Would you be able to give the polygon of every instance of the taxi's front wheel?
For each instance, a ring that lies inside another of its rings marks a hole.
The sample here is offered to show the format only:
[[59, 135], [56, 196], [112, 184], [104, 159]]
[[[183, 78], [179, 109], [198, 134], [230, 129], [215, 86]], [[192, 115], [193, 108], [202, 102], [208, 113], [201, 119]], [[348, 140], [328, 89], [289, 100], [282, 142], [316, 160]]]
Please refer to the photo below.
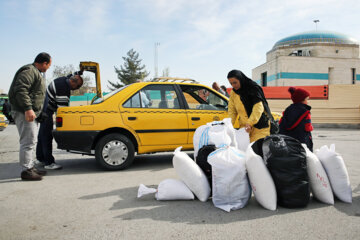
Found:
[[134, 146], [132, 142], [129, 138], [124, 135], [116, 133], [112, 133], [105, 136], [100, 139], [96, 146], [95, 151], [95, 155], [97, 163], [102, 167], [108, 170], [119, 170], [127, 168], [133, 162], [135, 150]]

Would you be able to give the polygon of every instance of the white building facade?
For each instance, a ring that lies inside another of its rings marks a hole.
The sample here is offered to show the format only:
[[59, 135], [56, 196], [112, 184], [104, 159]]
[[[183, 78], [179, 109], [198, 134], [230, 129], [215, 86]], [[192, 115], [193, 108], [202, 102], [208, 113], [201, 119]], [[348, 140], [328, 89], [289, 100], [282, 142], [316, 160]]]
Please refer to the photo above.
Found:
[[278, 41], [266, 55], [266, 62], [252, 70], [252, 79], [262, 86], [302, 86], [332, 84], [360, 84], [360, 66], [359, 43], [357, 40], [346, 35], [332, 32], [320, 31], [312, 31], [293, 35]]

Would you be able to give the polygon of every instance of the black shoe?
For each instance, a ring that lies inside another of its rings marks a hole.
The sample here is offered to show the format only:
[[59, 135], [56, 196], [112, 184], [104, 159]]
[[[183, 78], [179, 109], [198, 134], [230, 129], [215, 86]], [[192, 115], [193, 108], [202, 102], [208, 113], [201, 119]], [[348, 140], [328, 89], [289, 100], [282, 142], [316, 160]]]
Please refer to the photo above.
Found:
[[37, 181], [42, 180], [42, 176], [38, 174], [34, 171], [32, 169], [28, 169], [21, 172], [21, 178], [22, 180], [33, 181]]
[[38, 168], [33, 167], [32, 170], [36, 173], [41, 176], [45, 176], [47, 173], [47, 171], [36, 169]]

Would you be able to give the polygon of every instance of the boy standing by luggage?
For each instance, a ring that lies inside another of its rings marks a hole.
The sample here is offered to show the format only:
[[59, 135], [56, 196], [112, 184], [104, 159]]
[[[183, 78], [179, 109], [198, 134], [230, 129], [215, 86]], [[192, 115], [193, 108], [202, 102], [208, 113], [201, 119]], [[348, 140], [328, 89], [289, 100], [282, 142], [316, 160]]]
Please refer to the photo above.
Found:
[[313, 151], [313, 145], [311, 132], [313, 129], [311, 122], [311, 116], [310, 114], [311, 106], [308, 105], [308, 101], [310, 96], [310, 93], [304, 89], [291, 87], [287, 90], [290, 92], [293, 104], [289, 105], [283, 113], [283, 117], [281, 118], [279, 123], [280, 127], [280, 133], [294, 138], [298, 140], [302, 143], [305, 143], [310, 150]]

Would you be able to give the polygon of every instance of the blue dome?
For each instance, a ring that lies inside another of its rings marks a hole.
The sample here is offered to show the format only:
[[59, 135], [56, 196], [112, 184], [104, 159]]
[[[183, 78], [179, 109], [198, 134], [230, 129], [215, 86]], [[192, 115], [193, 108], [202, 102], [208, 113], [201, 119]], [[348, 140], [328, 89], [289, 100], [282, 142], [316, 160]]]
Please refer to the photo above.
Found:
[[286, 46], [296, 45], [308, 43], [324, 43], [345, 44], [354, 44], [358, 45], [359, 43], [357, 40], [347, 35], [342, 34], [334, 32], [324, 31], [308, 31], [310, 32], [305, 32], [293, 35], [282, 39], [276, 42], [272, 49], [274, 49], [279, 47]]

